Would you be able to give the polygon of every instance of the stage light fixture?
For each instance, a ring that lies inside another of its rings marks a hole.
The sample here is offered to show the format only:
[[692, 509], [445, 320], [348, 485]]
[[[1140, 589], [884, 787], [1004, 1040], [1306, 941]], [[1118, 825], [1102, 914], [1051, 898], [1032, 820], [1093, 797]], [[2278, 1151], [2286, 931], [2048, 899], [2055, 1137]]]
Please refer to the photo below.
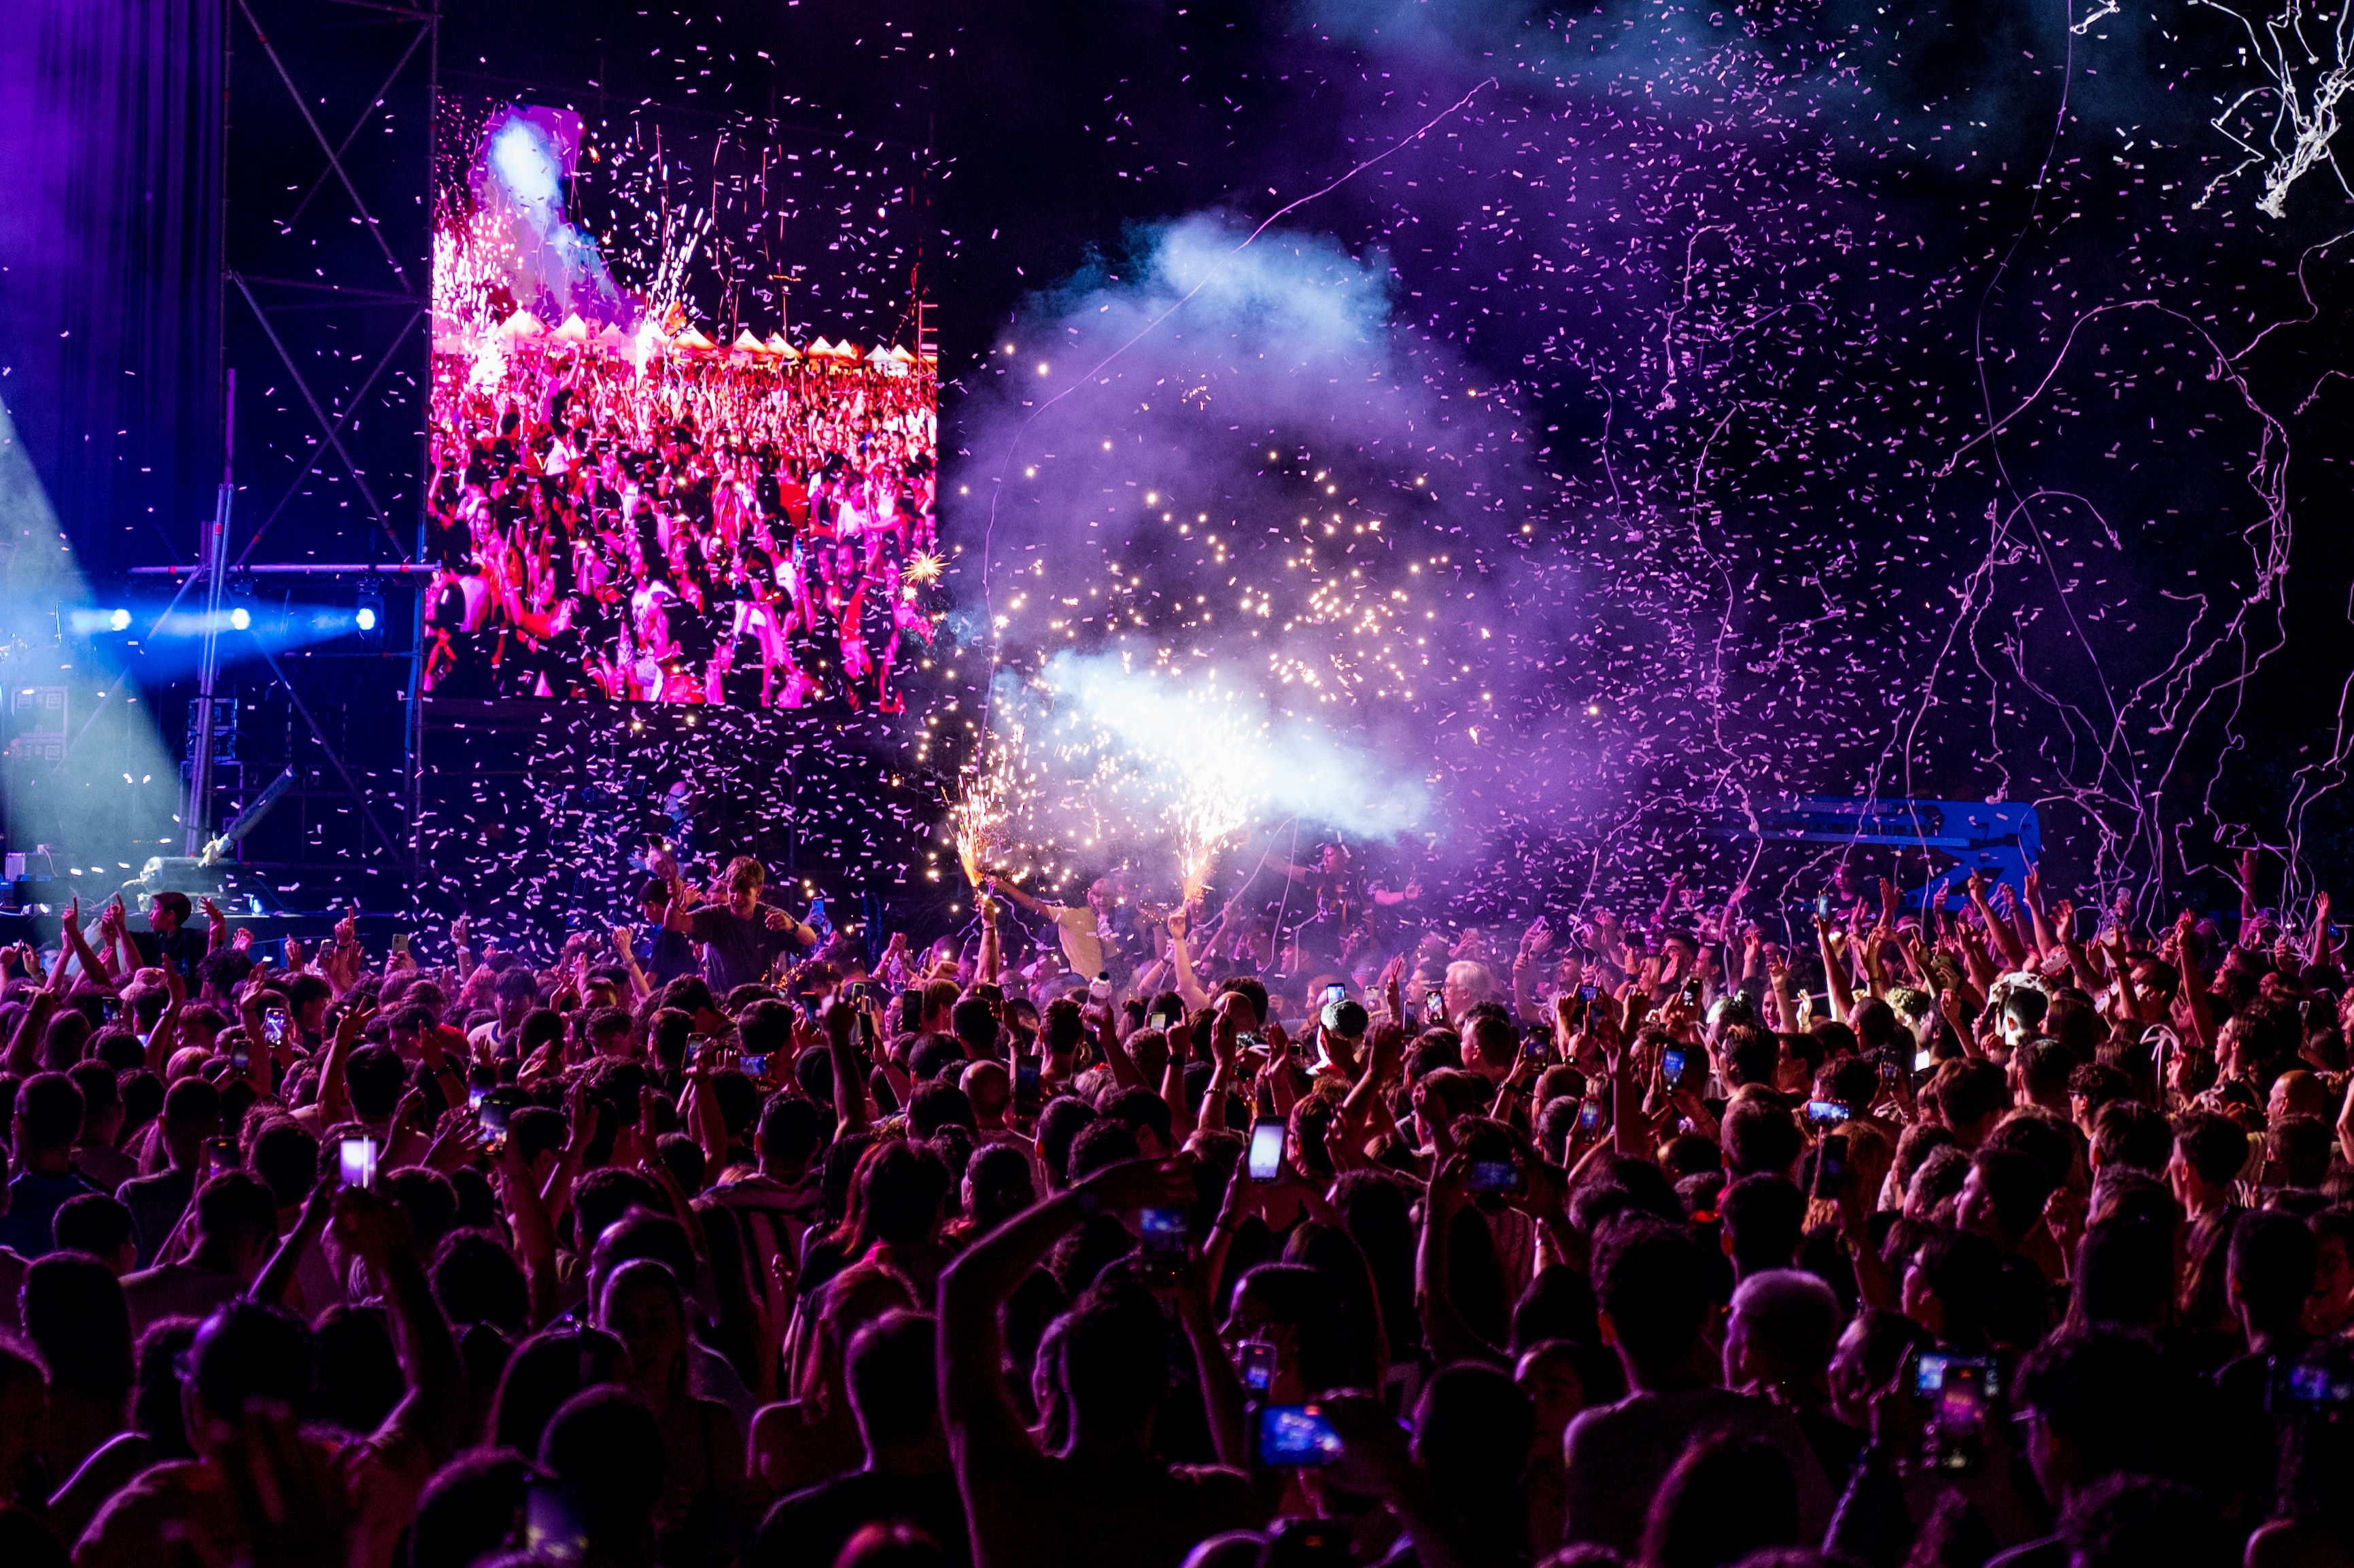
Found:
[[251, 614], [247, 609], [240, 607], [233, 609], [229, 616], [229, 624], [233, 629], [240, 631], [249, 630], [252, 623]]
[[58, 612], [60, 622], [75, 635], [80, 637], [93, 637], [111, 632], [121, 632], [130, 629], [132, 613], [127, 608], [93, 607], [69, 609], [60, 605]]
[[363, 645], [371, 650], [381, 649], [383, 642], [386, 620], [384, 586], [379, 579], [370, 577], [363, 579], [358, 588], [354, 620]]

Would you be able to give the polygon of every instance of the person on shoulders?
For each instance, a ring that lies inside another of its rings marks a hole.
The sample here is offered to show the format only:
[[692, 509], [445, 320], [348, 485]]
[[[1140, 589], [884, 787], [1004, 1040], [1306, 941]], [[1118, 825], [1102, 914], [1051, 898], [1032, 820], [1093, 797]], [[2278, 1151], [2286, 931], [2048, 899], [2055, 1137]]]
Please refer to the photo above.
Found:
[[782, 908], [760, 902], [767, 874], [758, 859], [740, 855], [729, 863], [723, 879], [726, 901], [685, 908], [673, 897], [664, 918], [665, 927], [704, 944], [704, 976], [715, 994], [724, 997], [737, 987], [762, 982], [779, 956], [816, 945], [820, 935], [807, 924]]

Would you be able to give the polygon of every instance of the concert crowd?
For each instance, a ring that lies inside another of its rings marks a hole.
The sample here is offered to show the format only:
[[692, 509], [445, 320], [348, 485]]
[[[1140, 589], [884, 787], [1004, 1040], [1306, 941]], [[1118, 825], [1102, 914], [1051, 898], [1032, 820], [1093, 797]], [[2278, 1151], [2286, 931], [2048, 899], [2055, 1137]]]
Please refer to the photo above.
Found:
[[632, 901], [535, 961], [455, 925], [369, 950], [349, 920], [316, 947], [258, 941], [177, 894], [67, 919], [61, 951], [0, 953], [9, 1179], [0, 1229], [0, 1561], [17, 1565], [524, 1564], [1238, 1568], [1257, 1564], [1696, 1568], [2285, 1568], [2354, 1563], [2354, 1117], [2347, 1095], [2348, 977], [2326, 906], [2292, 922], [2260, 905], [2253, 858], [2241, 909], [2162, 919], [1969, 878], [1915, 902], [1843, 878], [1791, 949], [1745, 917], [1741, 890], [1509, 929], [1441, 928], [1415, 888], [1370, 887], [1337, 849], [1214, 909], [1154, 906], [1112, 872], [1069, 905], [990, 879], [970, 928], [938, 939], [811, 925], [747, 858], [655, 867]]
[[427, 689], [442, 696], [579, 698], [797, 707], [825, 702], [901, 711], [894, 671], [932, 639], [922, 587], [935, 575], [936, 378], [925, 361], [887, 368], [726, 351], [674, 349], [645, 362], [598, 347], [525, 341], [482, 356], [436, 355], [429, 491]]

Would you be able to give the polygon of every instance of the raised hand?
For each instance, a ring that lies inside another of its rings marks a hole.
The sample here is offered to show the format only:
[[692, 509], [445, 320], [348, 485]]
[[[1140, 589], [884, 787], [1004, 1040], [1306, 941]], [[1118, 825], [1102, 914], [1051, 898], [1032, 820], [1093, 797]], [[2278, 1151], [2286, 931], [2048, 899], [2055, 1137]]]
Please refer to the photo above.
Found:
[[368, 1263], [372, 1276], [382, 1278], [382, 1265], [400, 1248], [414, 1246], [414, 1233], [407, 1211], [366, 1188], [343, 1187], [335, 1192], [331, 1226], [339, 1244]]
[[575, 1080], [567, 1094], [567, 1148], [576, 1150], [584, 1149], [596, 1139], [601, 1118], [601, 1107], [590, 1095], [588, 1078], [584, 1075]]
[[1382, 975], [1380, 985], [1392, 1021], [1403, 1029], [1405, 1018], [1402, 987], [1405, 970], [1404, 955], [1392, 959]]
[[376, 1012], [373, 1005], [355, 1007], [346, 1010], [338, 1023], [335, 1034], [335, 1044], [346, 1049], [358, 1040]]
[[1463, 1153], [1456, 1152], [1447, 1155], [1436, 1165], [1427, 1183], [1426, 1201], [1430, 1213], [1430, 1223], [1449, 1219], [1465, 1206], [1469, 1200], [1467, 1182], [1469, 1160]]
[[435, 1126], [433, 1138], [422, 1163], [446, 1174], [464, 1164], [488, 1142], [476, 1113], [461, 1105], [445, 1112]]

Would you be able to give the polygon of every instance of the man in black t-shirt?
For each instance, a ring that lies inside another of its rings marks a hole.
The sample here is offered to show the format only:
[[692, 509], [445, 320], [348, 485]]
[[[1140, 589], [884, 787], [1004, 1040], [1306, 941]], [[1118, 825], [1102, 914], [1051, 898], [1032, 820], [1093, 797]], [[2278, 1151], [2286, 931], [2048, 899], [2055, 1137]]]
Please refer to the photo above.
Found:
[[196, 965], [206, 956], [209, 947], [209, 935], [189, 929], [186, 924], [192, 913], [190, 901], [185, 893], [168, 890], [154, 895], [148, 913], [149, 932], [131, 934], [143, 963], [162, 966], [167, 962], [179, 969], [184, 979], [194, 986]]
[[766, 871], [753, 856], [738, 856], [730, 863], [724, 878], [727, 902], [681, 909], [674, 899], [664, 923], [668, 929], [680, 932], [705, 945], [703, 974], [715, 995], [724, 997], [737, 986], [763, 981], [779, 955], [816, 945], [819, 934], [788, 911], [760, 903]]

